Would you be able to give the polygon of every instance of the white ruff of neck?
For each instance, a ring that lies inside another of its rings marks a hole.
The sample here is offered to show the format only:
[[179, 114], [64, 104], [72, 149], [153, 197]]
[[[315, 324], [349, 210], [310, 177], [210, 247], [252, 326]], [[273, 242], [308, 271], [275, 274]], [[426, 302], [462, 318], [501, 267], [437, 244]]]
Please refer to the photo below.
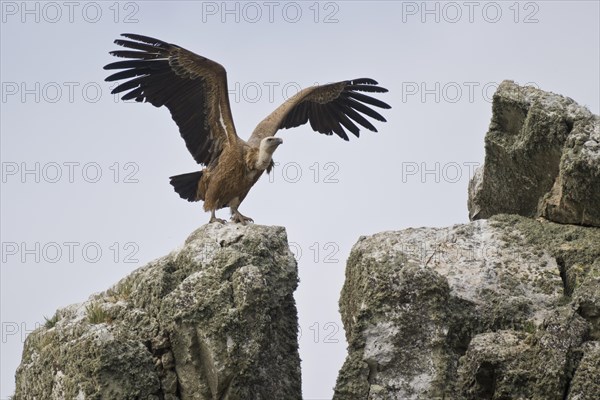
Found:
[[258, 158], [256, 164], [256, 168], [260, 170], [266, 169], [272, 160], [272, 156], [276, 148], [269, 148], [264, 138], [260, 145]]

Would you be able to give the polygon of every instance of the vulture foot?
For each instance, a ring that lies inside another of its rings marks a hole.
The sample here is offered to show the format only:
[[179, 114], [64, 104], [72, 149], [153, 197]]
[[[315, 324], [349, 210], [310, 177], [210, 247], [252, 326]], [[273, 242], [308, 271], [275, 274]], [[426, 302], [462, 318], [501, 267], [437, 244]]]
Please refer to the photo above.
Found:
[[247, 217], [238, 212], [236, 212], [232, 217], [231, 219], [233, 222], [240, 223], [243, 225], [245, 225], [249, 222], [254, 222], [253, 218]]
[[226, 224], [226, 221], [222, 219], [216, 217], [215, 215], [215, 211], [213, 209], [211, 212], [211, 217], [209, 221], [209, 223], [213, 223], [216, 222], [222, 224]]

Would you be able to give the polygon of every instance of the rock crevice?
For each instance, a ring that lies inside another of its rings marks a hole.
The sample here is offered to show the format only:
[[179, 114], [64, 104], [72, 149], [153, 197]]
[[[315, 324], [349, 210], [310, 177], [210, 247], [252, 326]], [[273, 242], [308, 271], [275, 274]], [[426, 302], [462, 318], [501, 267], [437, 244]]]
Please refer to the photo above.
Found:
[[531, 87], [521, 87], [511, 81], [503, 81], [494, 96], [492, 108], [493, 115], [485, 141], [485, 164], [476, 171], [470, 183], [468, 207], [470, 219], [484, 219], [496, 214], [507, 213], [533, 217], [541, 217], [560, 223], [600, 226], [600, 137], [600, 118], [569, 98]]

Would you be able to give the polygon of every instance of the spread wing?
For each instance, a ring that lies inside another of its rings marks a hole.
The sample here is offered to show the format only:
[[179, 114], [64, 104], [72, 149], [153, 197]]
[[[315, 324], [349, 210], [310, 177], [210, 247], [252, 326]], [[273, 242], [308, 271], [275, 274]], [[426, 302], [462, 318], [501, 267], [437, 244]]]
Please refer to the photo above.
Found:
[[107, 77], [106, 81], [114, 81], [127, 80], [115, 87], [112, 93], [126, 92], [122, 97], [123, 101], [132, 99], [138, 102], [148, 102], [157, 107], [166, 106], [177, 125], [189, 151], [198, 163], [206, 165], [217, 159], [223, 147], [238, 140], [231, 113], [228, 95], [226, 72], [223, 66], [217, 63], [178, 46], [149, 37], [133, 34], [121, 34], [130, 40], [118, 39], [113, 42], [127, 49], [109, 52], [114, 56], [128, 59], [105, 65], [104, 70], [122, 70]]
[[349, 140], [346, 129], [359, 138], [360, 126], [372, 131], [378, 131], [365, 116], [384, 122], [387, 120], [370, 106], [387, 109], [391, 108], [387, 103], [360, 92], [387, 92], [387, 89], [380, 87], [376, 81], [368, 78], [362, 78], [306, 88], [290, 98], [256, 126], [248, 142], [253, 146], [257, 146], [263, 138], [274, 135], [279, 129], [296, 127], [309, 122], [314, 131], [329, 135], [335, 134], [345, 140]]

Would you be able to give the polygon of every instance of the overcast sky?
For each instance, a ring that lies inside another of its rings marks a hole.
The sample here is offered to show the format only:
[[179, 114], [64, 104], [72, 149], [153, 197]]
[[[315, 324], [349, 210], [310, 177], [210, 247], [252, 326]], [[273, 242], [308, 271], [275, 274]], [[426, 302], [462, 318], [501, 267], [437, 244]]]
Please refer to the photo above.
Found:
[[[138, 267], [179, 247], [190, 233], [209, 219], [199, 203], [188, 203], [173, 193], [168, 176], [198, 170], [166, 109], [123, 102], [112, 97], [103, 66], [115, 60], [107, 53], [117, 47], [111, 42], [124, 32], [140, 33], [174, 43], [221, 63], [227, 69], [233, 114], [239, 136], [247, 138], [257, 123], [302, 86], [370, 76], [391, 92], [377, 96], [393, 107], [382, 112], [389, 122], [376, 124], [379, 133], [361, 131], [361, 138], [348, 142], [314, 133], [307, 126], [277, 133], [285, 141], [273, 157], [278, 164], [272, 176], [262, 176], [239, 209], [260, 224], [284, 226], [299, 263], [300, 285], [296, 293], [301, 329], [300, 349], [304, 399], [329, 399], [347, 347], [337, 305], [347, 257], [358, 236], [410, 227], [441, 226], [467, 222], [467, 184], [474, 167], [484, 161], [483, 141], [491, 116], [491, 95], [502, 80], [509, 79], [568, 96], [599, 113], [599, 10], [598, 1], [462, 2], [339, 1], [329, 2], [203, 2], [199, 1], [47, 2], [2, 1], [1, 38], [1, 150], [2, 172], [1, 215], [1, 318], [2, 325], [0, 399], [14, 392], [14, 374], [20, 360], [25, 335], [61, 307], [85, 300], [92, 293], [102, 291]], [[228, 219], [228, 210], [217, 214]]]

